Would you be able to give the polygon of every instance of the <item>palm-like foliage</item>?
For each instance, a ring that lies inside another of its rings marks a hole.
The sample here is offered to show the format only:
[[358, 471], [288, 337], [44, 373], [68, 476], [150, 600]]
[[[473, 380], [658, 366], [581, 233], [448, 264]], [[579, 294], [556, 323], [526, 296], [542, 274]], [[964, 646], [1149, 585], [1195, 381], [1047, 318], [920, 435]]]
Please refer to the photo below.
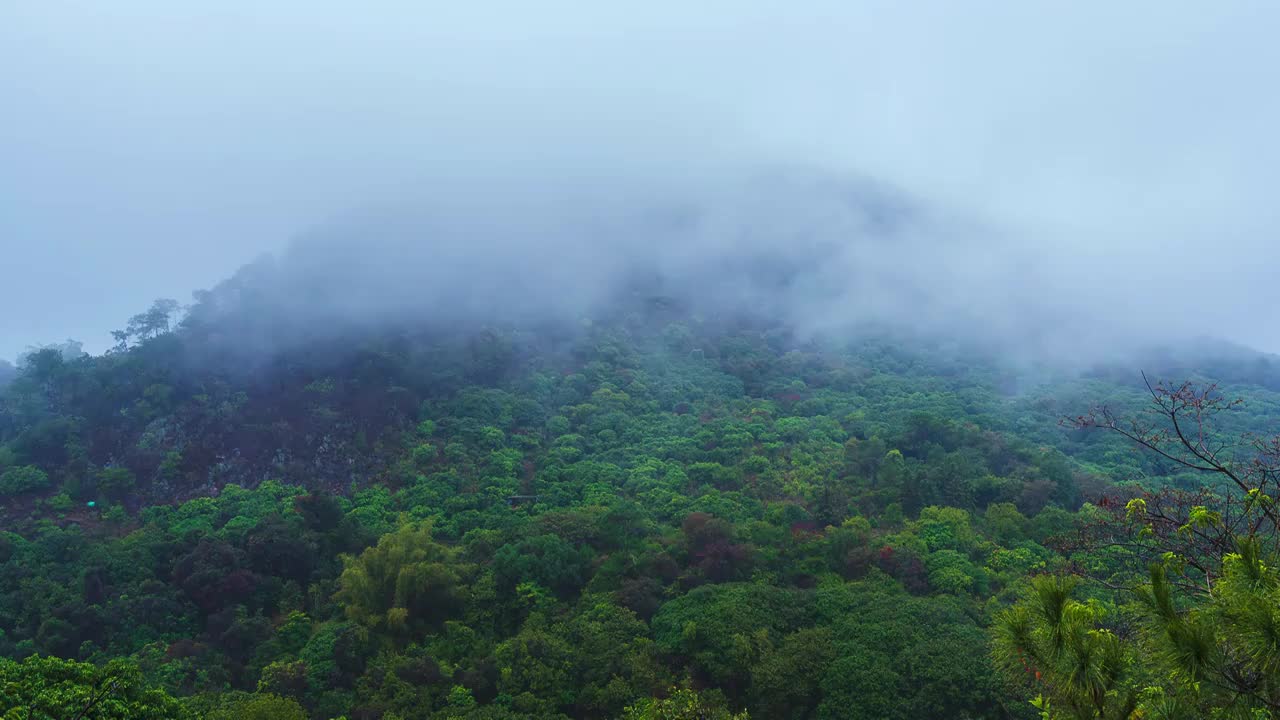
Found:
[[1045, 575], [1033, 579], [1030, 592], [1023, 601], [1004, 613], [997, 622], [995, 652], [997, 660], [1008, 672], [1025, 678], [1051, 700], [1051, 705], [1061, 716], [1086, 719], [1130, 718], [1137, 704], [1137, 696], [1130, 678], [1133, 662], [1132, 649], [1109, 630], [1099, 626], [1101, 611], [1072, 597], [1076, 584], [1075, 578]]
[[1146, 619], [1139, 637], [1123, 638], [1101, 626], [1104, 616], [1098, 607], [1072, 599], [1078, 580], [1068, 577], [1042, 576], [1034, 579], [1024, 599], [1001, 616], [996, 625], [995, 655], [1008, 674], [1023, 679], [1047, 701], [1046, 716], [1096, 719], [1133, 717], [1174, 719], [1199, 717], [1232, 718], [1275, 717], [1280, 710], [1280, 574], [1264, 560], [1258, 542], [1241, 541], [1238, 552], [1225, 556], [1221, 574], [1207, 595], [1179, 595], [1164, 563], [1151, 566], [1149, 583], [1139, 593]]
[[1169, 677], [1182, 684], [1202, 707], [1214, 707], [1224, 716], [1248, 717], [1256, 710], [1274, 713], [1280, 709], [1280, 576], [1263, 560], [1260, 544], [1252, 538], [1240, 541], [1237, 552], [1224, 556], [1222, 573], [1207, 596], [1183, 598], [1186, 609], [1177, 608], [1173, 585], [1168, 579], [1163, 565], [1152, 566], [1151, 582], [1142, 595], [1150, 611], [1148, 642]]

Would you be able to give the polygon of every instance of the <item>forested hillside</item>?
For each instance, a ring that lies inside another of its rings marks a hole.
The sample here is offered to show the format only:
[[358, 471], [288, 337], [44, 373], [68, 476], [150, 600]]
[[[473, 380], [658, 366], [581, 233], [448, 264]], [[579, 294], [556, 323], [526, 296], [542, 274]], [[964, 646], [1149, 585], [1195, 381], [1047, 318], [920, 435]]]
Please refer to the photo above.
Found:
[[[1145, 452], [1099, 418], [1137, 416], [1162, 395], [1156, 379], [1224, 383], [1209, 396], [1247, 399], [1214, 419], [1213, 433], [1273, 435], [1280, 420], [1280, 364], [1239, 349], [1169, 350], [1103, 366], [1011, 363], [996, 350], [881, 329], [852, 336], [801, 333], [769, 313], [708, 311], [678, 297], [628, 288], [606, 306], [565, 323], [405, 321], [308, 331], [254, 302], [268, 290], [244, 274], [183, 311], [162, 301], [117, 333], [118, 347], [99, 356], [54, 347], [29, 353], [0, 393], [0, 706], [14, 718], [762, 718], [1270, 717], [1280, 695], [1280, 622], [1270, 544], [1248, 538], [1274, 538], [1266, 467], [1243, 489], [1173, 453]], [[1152, 538], [1169, 573], [1149, 569]]]

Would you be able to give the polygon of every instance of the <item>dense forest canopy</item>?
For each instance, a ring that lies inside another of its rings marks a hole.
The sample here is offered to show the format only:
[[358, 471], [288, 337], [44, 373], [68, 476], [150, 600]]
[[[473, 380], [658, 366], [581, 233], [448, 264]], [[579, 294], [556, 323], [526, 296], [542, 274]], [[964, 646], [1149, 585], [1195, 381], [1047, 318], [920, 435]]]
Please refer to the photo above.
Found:
[[1280, 3], [1127, 3], [647, 2], [350, 3], [295, 0], [0, 1], [0, 550], [0, 720], [420, 720], [435, 719], [636, 720], [1280, 720], [1280, 355], [1279, 304], [1280, 93], [1274, 92]]
[[[390, 315], [369, 323], [300, 291], [288, 259], [259, 261], [185, 308], [163, 300], [128, 320], [111, 352], [88, 356], [74, 342], [27, 352], [0, 394], [0, 701], [23, 717], [397, 718], [460, 717], [704, 718], [1143, 717], [1261, 716], [1275, 707], [1277, 655], [1258, 607], [1274, 594], [1268, 468], [1242, 488], [1169, 452], [1144, 452], [1097, 418], [1140, 417], [1153, 400], [1198, 398], [1220, 412], [1206, 432], [1263, 438], [1280, 416], [1280, 369], [1275, 358], [1206, 341], [1087, 368], [1012, 360], [980, 342], [870, 324], [858, 333], [802, 332], [776, 305], [705, 304], [688, 283], [638, 274], [570, 314]], [[1162, 395], [1138, 370], [1220, 384], [1206, 395]], [[761, 263], [752, 284], [785, 289], [790, 271]]]

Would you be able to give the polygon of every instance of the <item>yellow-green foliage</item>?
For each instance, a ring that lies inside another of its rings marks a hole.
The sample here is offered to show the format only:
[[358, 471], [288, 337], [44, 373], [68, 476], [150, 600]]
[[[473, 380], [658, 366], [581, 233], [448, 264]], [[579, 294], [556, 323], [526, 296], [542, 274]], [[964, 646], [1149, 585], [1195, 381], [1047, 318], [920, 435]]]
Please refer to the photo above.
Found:
[[469, 568], [459, 562], [455, 550], [433, 540], [428, 523], [412, 523], [382, 537], [377, 544], [357, 556], [344, 556], [338, 591], [335, 597], [343, 604], [348, 618], [373, 631], [397, 638], [407, 639], [439, 625], [459, 610], [465, 598], [464, 580]]

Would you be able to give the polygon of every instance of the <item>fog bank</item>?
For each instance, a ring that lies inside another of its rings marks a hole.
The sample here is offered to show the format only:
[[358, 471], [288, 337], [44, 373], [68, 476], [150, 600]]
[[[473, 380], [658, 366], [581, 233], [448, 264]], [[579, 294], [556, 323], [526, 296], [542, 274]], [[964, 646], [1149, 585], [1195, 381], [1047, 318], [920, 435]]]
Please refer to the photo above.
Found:
[[[1268, 88], [1280, 54], [1269, 36], [1280, 11], [1262, 2], [1186, 10], [1156, 3], [1080, 3], [1050, 8], [976, 2], [942, 8], [883, 3], [648, 4], [633, 8], [487, 2], [446, 8], [412, 4], [133, 2], [11, 3], [0, 9], [0, 157], [0, 247], [8, 273], [0, 288], [0, 357], [32, 344], [74, 337], [100, 352], [115, 329], [159, 295], [184, 299], [265, 251], [331, 290], [335, 309], [372, 322], [410, 301], [459, 310], [514, 298], [549, 311], [574, 312], [635, 268], [651, 266], [704, 287], [713, 297], [781, 303], [806, 329], [825, 330], [871, 321], [994, 336], [1030, 352], [1102, 352], [1151, 337], [1218, 335], [1265, 350], [1280, 351], [1280, 331], [1267, 315], [1280, 299], [1272, 277], [1280, 252], [1272, 237], [1280, 210], [1268, 197], [1280, 174], [1276, 138], [1280, 98]], [[742, 265], [795, 266], [791, 284], [762, 293]]]

